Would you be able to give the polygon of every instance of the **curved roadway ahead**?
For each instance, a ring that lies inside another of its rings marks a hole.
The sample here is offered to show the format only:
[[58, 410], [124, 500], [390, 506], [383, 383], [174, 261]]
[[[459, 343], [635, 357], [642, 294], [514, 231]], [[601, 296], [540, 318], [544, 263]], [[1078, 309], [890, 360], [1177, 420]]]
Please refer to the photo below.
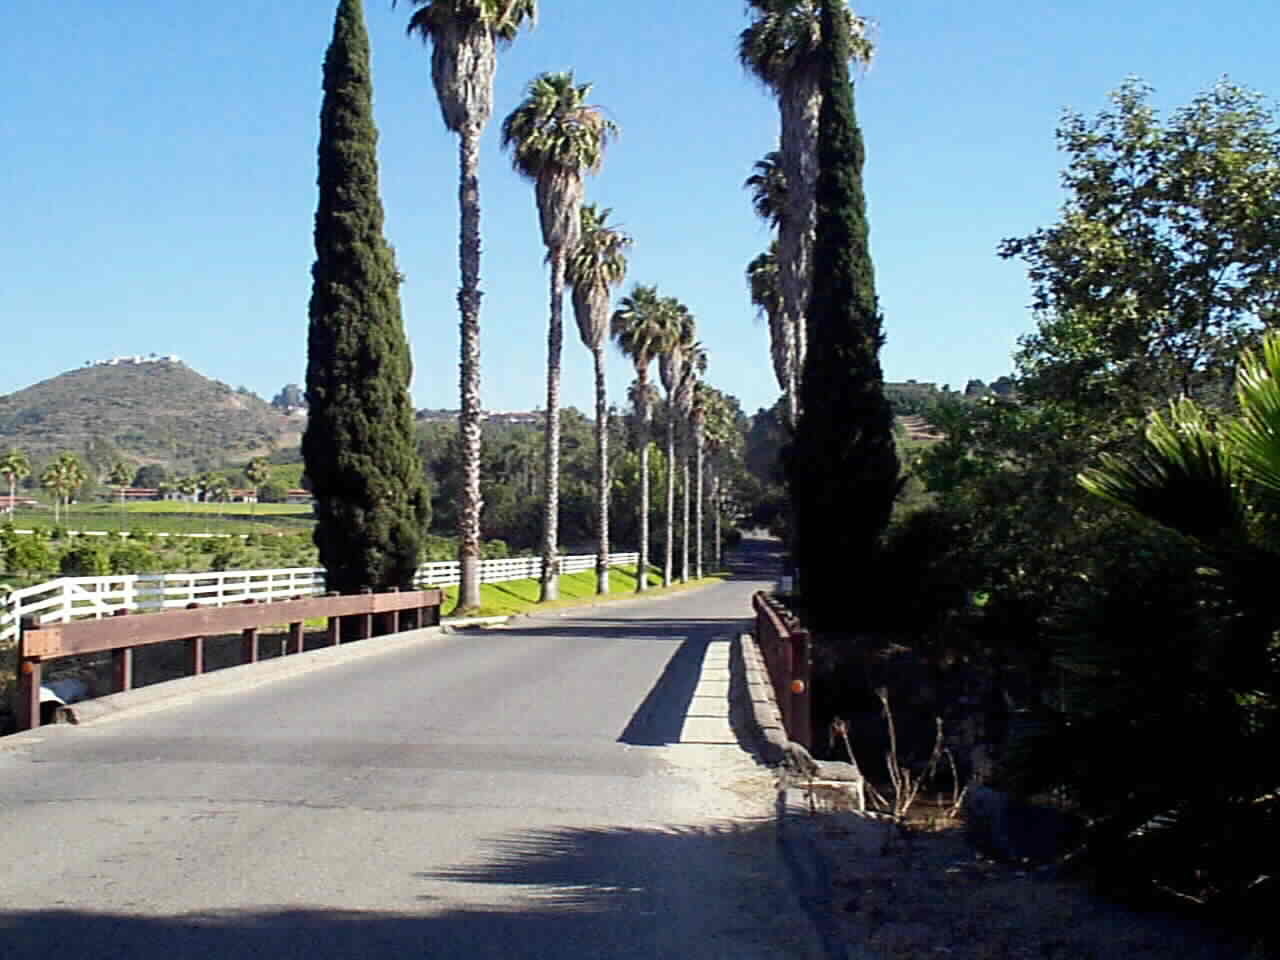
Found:
[[263, 684], [246, 678], [83, 725], [52, 727], [0, 741], [0, 821], [5, 867], [0, 873], [0, 956], [153, 960], [195, 957], [334, 958], [745, 958], [822, 956], [808, 922], [788, 891], [773, 836], [771, 778], [742, 751], [725, 721], [728, 638], [750, 614], [749, 595], [760, 583], [749, 570], [733, 581], [692, 591], [528, 618], [499, 629], [408, 635], [342, 649], [341, 663], [307, 669], [305, 654], [287, 676]]

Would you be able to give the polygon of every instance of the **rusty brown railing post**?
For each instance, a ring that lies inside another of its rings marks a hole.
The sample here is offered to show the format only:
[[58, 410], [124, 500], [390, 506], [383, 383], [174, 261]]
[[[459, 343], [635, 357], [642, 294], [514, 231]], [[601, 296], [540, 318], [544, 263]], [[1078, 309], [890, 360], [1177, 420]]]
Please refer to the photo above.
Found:
[[299, 654], [303, 652], [304, 644], [304, 621], [294, 621], [289, 623], [288, 630], [288, 653], [293, 654]]
[[[194, 636], [187, 638], [188, 675], [201, 675], [204, 671], [204, 636]], [[186, 605], [187, 610], [195, 610], [200, 608], [200, 604], [193, 602]]]
[[[259, 657], [258, 628], [249, 627], [242, 630], [241, 635], [241, 664], [257, 663]], [[247, 605], [253, 605], [256, 601], [252, 598], [248, 598], [243, 602]]]
[[[328, 644], [335, 646], [341, 644], [341, 626], [342, 618], [339, 616], [329, 616], [327, 619], [327, 625], [326, 632]], [[330, 591], [325, 594], [326, 597], [335, 597], [340, 595], [334, 591]]]
[[[394, 634], [400, 632], [400, 614], [398, 610], [393, 610], [386, 613], [383, 618], [383, 622], [382, 626], [384, 634]], [[393, 594], [400, 592], [398, 587], [393, 586], [387, 588], [385, 592]]]
[[[359, 615], [359, 624], [358, 639], [368, 639], [373, 636], [374, 618], [371, 610]], [[363, 587], [360, 592], [362, 596], [371, 596], [373, 592], [372, 588], [368, 587]]]
[[27, 655], [25, 636], [27, 631], [38, 629], [38, 621], [34, 616], [22, 617], [20, 624], [17, 686], [18, 684], [17, 726], [20, 731], [39, 727], [41, 722], [40, 707], [40, 691], [42, 684], [42, 664], [40, 658]]
[[791, 634], [791, 653], [792, 657], [791, 684], [791, 722], [795, 727], [789, 726], [790, 738], [808, 749], [812, 749], [812, 723], [810, 686], [811, 672], [811, 647], [810, 636], [807, 631], [799, 630]]
[[[128, 646], [111, 649], [112, 672], [112, 693], [124, 692], [132, 689], [133, 681], [133, 648]], [[113, 616], [118, 617], [128, 615], [128, 610], [121, 609], [114, 612]]]

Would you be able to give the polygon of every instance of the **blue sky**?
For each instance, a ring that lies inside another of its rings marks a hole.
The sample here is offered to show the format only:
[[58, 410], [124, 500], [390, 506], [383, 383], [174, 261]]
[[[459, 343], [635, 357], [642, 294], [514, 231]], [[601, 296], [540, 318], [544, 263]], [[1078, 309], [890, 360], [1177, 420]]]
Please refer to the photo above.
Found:
[[[202, 374], [270, 396], [304, 375], [321, 64], [337, 3], [320, 0], [233, 0], [196, 7], [155, 0], [8, 0], [0, 49], [0, 317], [0, 395], [83, 364], [121, 354], [176, 354]], [[1064, 106], [1094, 114], [1127, 74], [1149, 81], [1162, 108], [1179, 107], [1222, 76], [1280, 97], [1280, 7], [1271, 0], [1015, 3], [1008, 0], [870, 2], [858, 10], [878, 22], [878, 59], [856, 88], [868, 153], [866, 179], [872, 246], [888, 341], [882, 357], [886, 377], [962, 384], [1010, 372], [1015, 340], [1032, 326], [1024, 267], [995, 256], [998, 241], [1051, 223], [1061, 202], [1054, 128]], [[710, 358], [707, 380], [739, 398], [749, 412], [776, 399], [765, 330], [747, 301], [742, 269], [770, 240], [741, 186], [753, 163], [776, 144], [776, 108], [736, 62], [735, 39], [747, 21], [740, 0], [542, 1], [538, 25], [500, 55], [494, 110], [481, 155], [483, 402], [491, 410], [543, 406], [547, 281], [531, 186], [516, 176], [498, 146], [498, 126], [538, 71], [572, 68], [623, 131], [586, 190], [636, 237], [627, 284], [652, 283], [690, 305]], [[404, 319], [415, 357], [414, 400], [418, 407], [457, 406], [457, 146], [440, 121], [423, 45], [403, 35], [410, 5], [368, 1], [387, 234], [404, 275]], [[562, 402], [591, 409], [591, 361], [567, 315]], [[611, 350], [610, 394], [623, 398], [630, 365]]]

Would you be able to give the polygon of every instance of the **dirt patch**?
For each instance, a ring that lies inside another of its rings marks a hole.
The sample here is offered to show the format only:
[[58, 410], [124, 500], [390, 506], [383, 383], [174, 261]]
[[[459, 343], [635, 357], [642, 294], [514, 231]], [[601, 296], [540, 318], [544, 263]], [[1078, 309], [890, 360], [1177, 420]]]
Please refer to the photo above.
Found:
[[818, 797], [806, 822], [830, 868], [831, 921], [841, 940], [873, 958], [943, 958], [958, 960], [1145, 960], [1169, 957], [1196, 960], [1251, 956], [1245, 943], [1233, 942], [1176, 913], [1134, 911], [1090, 893], [1085, 884], [1053, 870], [1022, 869], [977, 857], [958, 823], [943, 824], [926, 813], [907, 830], [892, 822], [842, 810], [828, 797]]

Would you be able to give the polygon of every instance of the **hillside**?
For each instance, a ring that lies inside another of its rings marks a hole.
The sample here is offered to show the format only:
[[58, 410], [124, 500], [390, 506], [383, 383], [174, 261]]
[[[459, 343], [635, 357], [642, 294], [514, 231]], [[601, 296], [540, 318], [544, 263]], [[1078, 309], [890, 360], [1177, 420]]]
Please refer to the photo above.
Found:
[[113, 447], [119, 456], [141, 463], [158, 463], [186, 469], [195, 464], [211, 466], [242, 461], [251, 456], [298, 444], [303, 420], [282, 415], [258, 397], [205, 377], [178, 362], [164, 361], [89, 366], [67, 372], [0, 398], [0, 451], [16, 446], [36, 462], [66, 450], [80, 454], [93, 448]]

